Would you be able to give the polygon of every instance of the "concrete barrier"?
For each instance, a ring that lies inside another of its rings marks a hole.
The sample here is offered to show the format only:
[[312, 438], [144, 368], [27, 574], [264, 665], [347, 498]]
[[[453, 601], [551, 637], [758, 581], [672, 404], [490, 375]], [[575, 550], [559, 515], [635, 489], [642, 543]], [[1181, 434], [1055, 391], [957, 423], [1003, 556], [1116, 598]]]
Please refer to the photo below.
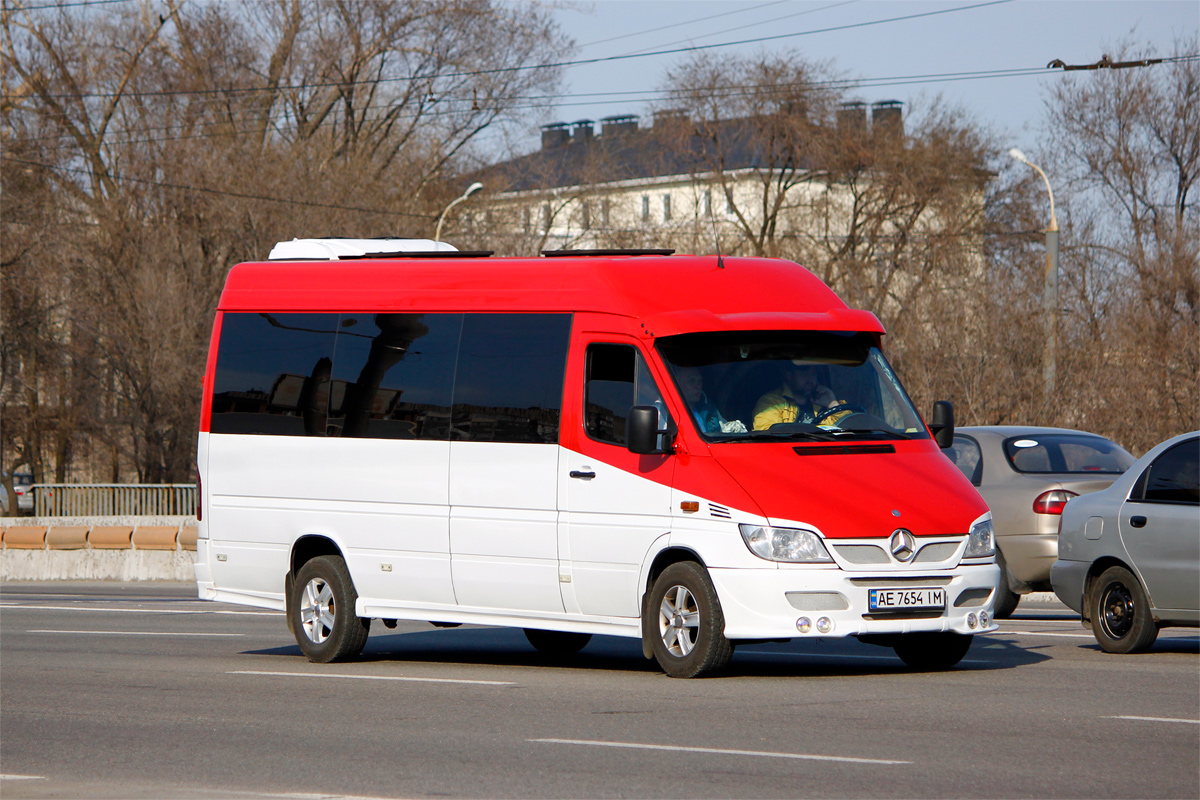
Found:
[[0, 581], [98, 580], [141, 581], [165, 580], [192, 581], [198, 529], [194, 517], [125, 517], [0, 518]]

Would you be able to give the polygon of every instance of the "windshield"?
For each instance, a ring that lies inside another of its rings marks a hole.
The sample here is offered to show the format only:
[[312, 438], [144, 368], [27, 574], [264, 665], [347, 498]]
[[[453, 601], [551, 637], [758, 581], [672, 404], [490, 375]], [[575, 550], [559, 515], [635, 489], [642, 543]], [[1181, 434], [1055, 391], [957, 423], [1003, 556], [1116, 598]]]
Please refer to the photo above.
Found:
[[928, 438], [928, 432], [870, 334], [856, 333], [785, 331], [759, 331], [682, 334], [658, 339], [657, 346], [698, 429], [710, 441], [828, 440], [846, 438]]

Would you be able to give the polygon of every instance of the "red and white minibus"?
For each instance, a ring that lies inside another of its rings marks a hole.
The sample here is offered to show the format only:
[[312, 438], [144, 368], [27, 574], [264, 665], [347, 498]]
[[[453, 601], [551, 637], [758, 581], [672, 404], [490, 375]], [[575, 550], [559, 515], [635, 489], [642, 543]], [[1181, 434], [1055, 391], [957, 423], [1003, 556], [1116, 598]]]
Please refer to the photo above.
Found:
[[431, 242], [395, 240], [298, 240], [275, 248], [273, 260], [234, 266], [219, 300], [205, 375], [198, 453], [201, 496], [196, 573], [200, 598], [283, 610], [306, 657], [324, 663], [360, 653], [372, 619], [520, 627], [542, 652], [575, 652], [594, 634], [636, 637], [669, 676], [692, 677], [720, 671], [739, 643], [846, 635], [890, 647], [910, 666], [948, 669], [962, 659], [975, 633], [996, 629], [991, 615], [998, 576], [989, 508], [938, 445], [949, 445], [954, 427], [948, 404], [935, 404], [934, 426], [923, 423], [879, 348], [884, 329], [873, 313], [849, 308], [813, 274], [795, 263], [775, 259], [672, 255], [667, 251], [559, 251], [536, 258], [491, 258]]

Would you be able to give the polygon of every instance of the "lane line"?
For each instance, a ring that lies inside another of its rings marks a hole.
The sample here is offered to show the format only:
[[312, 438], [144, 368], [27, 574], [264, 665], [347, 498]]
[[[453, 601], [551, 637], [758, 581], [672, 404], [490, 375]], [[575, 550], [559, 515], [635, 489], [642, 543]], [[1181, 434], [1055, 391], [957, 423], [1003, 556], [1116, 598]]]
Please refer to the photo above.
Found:
[[243, 611], [215, 610], [140, 609], [118, 608], [102, 608], [78, 606], [40, 606], [9, 603], [0, 603], [0, 607], [5, 609], [75, 611], [115, 613], [142, 613], [191, 615], [213, 614], [251, 616], [278, 616], [283, 615], [283, 611], [255, 611], [249, 612]]
[[133, 636], [167, 636], [176, 637], [183, 636], [206, 637], [240, 637], [245, 635], [240, 633], [217, 633], [195, 632], [155, 632], [121, 631], [70, 630], [56, 630], [42, 629], [40, 630], [30, 630], [26, 633], [47, 634], [67, 634]]
[[0, 780], [46, 780], [46, 776], [27, 775], [5, 774], [0, 774]]
[[695, 747], [658, 745], [649, 744], [603, 741], [546, 738], [526, 740], [532, 743], [546, 743], [649, 750], [681, 753], [713, 754], [801, 760], [811, 760], [886, 765], [899, 765], [915, 763], [910, 761], [802, 754]]
[[516, 682], [502, 681], [459, 679], [450, 679], [419, 677], [393, 676], [361, 675], [341, 673], [307, 673], [264, 671], [230, 671], [225, 674], [242, 675], [287, 677], [320, 678], [338, 678], [342, 679], [437, 683], [500, 686], [515, 686]]
[[991, 635], [999, 635], [1003, 634], [1012, 635], [1021, 635], [1050, 637], [1094, 639], [1094, 635], [1088, 634], [1062, 633], [1031, 631], [999, 630], [992, 633]]
[[1164, 718], [1139, 716], [1107, 716], [1101, 718], [1144, 721], [1192, 724], [1200, 724], [1200, 720], [1192, 719]]

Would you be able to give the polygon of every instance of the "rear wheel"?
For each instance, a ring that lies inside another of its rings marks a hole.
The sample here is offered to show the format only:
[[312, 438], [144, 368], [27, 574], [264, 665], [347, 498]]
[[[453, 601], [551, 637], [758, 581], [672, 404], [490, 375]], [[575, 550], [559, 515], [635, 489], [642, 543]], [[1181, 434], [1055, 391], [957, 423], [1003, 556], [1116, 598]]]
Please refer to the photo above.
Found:
[[524, 629], [524, 633], [528, 641], [535, 649], [544, 654], [559, 657], [575, 654], [588, 644], [591, 638], [591, 634], [533, 629]]
[[642, 635], [649, 638], [654, 657], [667, 675], [679, 678], [703, 677], [717, 673], [727, 666], [733, 654], [733, 645], [724, 635], [724, 618], [717, 595], [705, 568], [696, 562], [686, 561], [668, 566], [654, 583], [645, 610]]
[[1151, 647], [1156, 639], [1158, 631], [1151, 614], [1149, 600], [1139, 580], [1127, 568], [1116, 566], [1108, 568], [1093, 585], [1090, 595], [1088, 609], [1094, 635], [1102, 649], [1108, 652], [1121, 654], [1143, 652]]
[[297, 642], [310, 661], [324, 663], [352, 658], [362, 651], [368, 636], [370, 620], [355, 616], [357, 594], [344, 561], [340, 556], [319, 556], [303, 564], [296, 576], [291, 603], [292, 625]]
[[1009, 573], [1002, 553], [997, 547], [996, 558], [1001, 573], [997, 589], [993, 615], [995, 619], [1008, 619], [1018, 606], [1021, 596], [1012, 591], [1009, 584]]
[[937, 671], [949, 669], [958, 664], [966, 654], [972, 644], [973, 636], [947, 632], [936, 633], [915, 633], [898, 635], [892, 644], [897, 655], [911, 668], [927, 671]]

